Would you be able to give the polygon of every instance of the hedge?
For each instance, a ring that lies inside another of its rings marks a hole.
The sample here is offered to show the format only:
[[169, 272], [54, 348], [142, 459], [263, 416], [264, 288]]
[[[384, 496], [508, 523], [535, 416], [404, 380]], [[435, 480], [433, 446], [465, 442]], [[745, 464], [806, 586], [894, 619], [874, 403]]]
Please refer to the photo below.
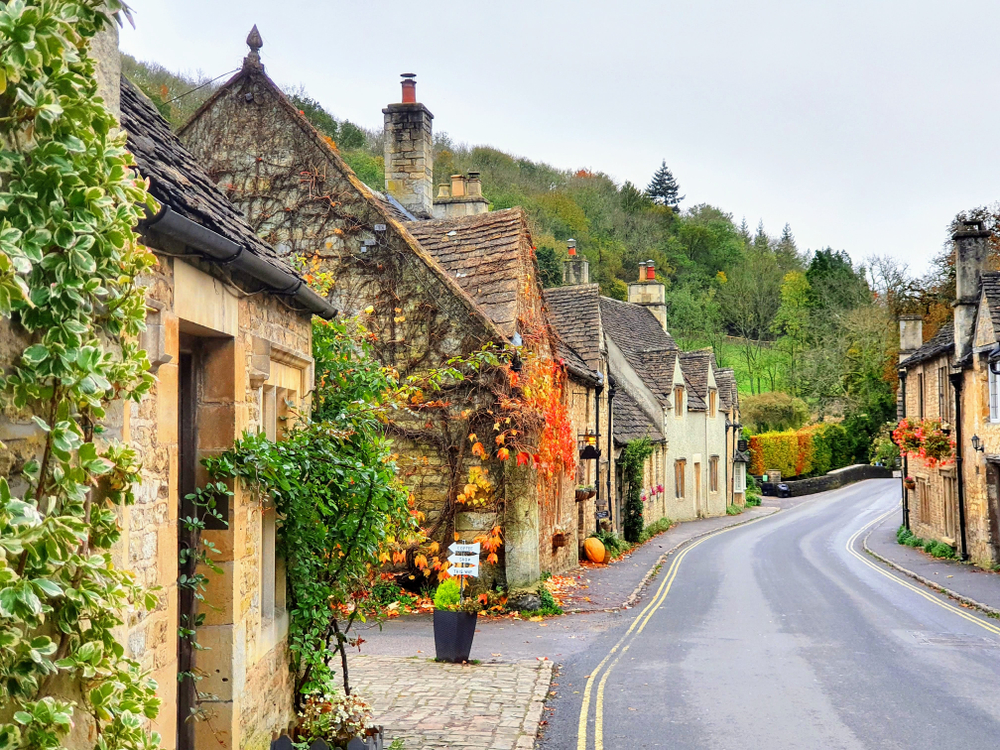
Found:
[[849, 437], [843, 426], [837, 423], [820, 423], [797, 430], [764, 433], [750, 438], [749, 445], [751, 455], [750, 474], [760, 475], [769, 470], [779, 470], [784, 478], [818, 476], [852, 463]]

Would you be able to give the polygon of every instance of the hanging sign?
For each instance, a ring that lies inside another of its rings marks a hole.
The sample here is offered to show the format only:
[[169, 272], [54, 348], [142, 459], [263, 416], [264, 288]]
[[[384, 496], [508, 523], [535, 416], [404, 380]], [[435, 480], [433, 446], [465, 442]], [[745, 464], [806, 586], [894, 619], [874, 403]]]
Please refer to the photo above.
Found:
[[448, 561], [451, 565], [447, 572], [453, 576], [478, 577], [479, 569], [480, 543], [453, 543], [448, 548], [453, 554], [448, 557]]

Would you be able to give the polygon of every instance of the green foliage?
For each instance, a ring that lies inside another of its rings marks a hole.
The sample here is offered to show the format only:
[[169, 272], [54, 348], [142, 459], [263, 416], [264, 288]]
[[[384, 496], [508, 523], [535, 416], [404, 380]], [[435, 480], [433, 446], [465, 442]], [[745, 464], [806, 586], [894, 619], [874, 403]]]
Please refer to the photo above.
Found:
[[613, 558], [618, 557], [628, 551], [632, 546], [630, 543], [619, 537], [612, 531], [601, 530], [589, 536], [598, 538], [609, 552]]
[[738, 515], [743, 512], [743, 508], [737, 505], [731, 504], [727, 505], [726, 512], [727, 515], [732, 516]]
[[121, 55], [122, 73], [149, 98], [160, 113], [175, 129], [184, 125], [203, 103], [217, 90], [221, 83], [209, 79], [200, 73], [194, 77], [186, 75], [174, 73], [156, 63], [140, 61], [125, 53]]
[[679, 196], [679, 185], [663, 159], [660, 169], [655, 172], [649, 185], [646, 190], [646, 194], [652, 201], [661, 205], [677, 207], [684, 196]]
[[0, 410], [9, 418], [32, 419], [44, 444], [39, 456], [21, 467], [13, 486], [0, 476], [0, 727], [2, 746], [36, 750], [60, 747], [75, 722], [94, 723], [94, 745], [104, 750], [156, 748], [160, 737], [144, 729], [144, 720], [158, 714], [157, 687], [136, 661], [127, 658], [117, 637], [139, 612], [156, 607], [157, 598], [140, 587], [133, 572], [114, 564], [111, 549], [120, 538], [119, 506], [132, 504], [140, 470], [134, 450], [103, 434], [107, 410], [113, 402], [138, 402], [153, 384], [145, 354], [134, 343], [145, 323], [145, 294], [135, 280], [155, 262], [133, 233], [145, 207], [157, 208], [132, 170], [133, 160], [125, 150], [125, 137], [98, 95], [94, 62], [87, 53], [89, 41], [125, 7], [116, 0], [26, 2], [13, 0], [0, 7], [0, 153], [0, 317], [16, 317], [18, 338], [5, 326], [5, 343], [24, 343], [21, 355], [0, 375]]
[[558, 605], [550, 590], [543, 583], [538, 586], [537, 592], [540, 600], [540, 605], [539, 609], [531, 614], [536, 615], [551, 616], [555, 616], [563, 614], [563, 610]]
[[648, 438], [633, 441], [623, 448], [618, 461], [623, 476], [625, 500], [623, 511], [623, 536], [627, 542], [636, 543], [641, 538], [644, 520], [643, 516], [642, 487], [644, 463], [653, 452], [653, 446]]
[[456, 579], [449, 578], [439, 584], [434, 596], [434, 605], [437, 610], [452, 610], [456, 608], [460, 600], [460, 585]]
[[745, 494], [746, 504], [749, 507], [755, 507], [760, 506], [762, 497], [761, 490], [753, 475], [747, 474], [746, 479], [746, 490]]
[[536, 256], [539, 268], [540, 280], [544, 288], [548, 288], [559, 286], [562, 281], [562, 260], [552, 247], [542, 246], [536, 250]]
[[797, 431], [769, 432], [753, 436], [749, 440], [751, 459], [750, 473], [756, 475], [773, 470], [780, 471], [783, 478], [818, 476], [854, 463], [854, 446], [846, 428], [839, 423], [818, 423]]
[[802, 400], [781, 392], [769, 392], [756, 395], [747, 396], [741, 399], [741, 416], [749, 431], [756, 432], [780, 431], [800, 428], [809, 418], [808, 406]]
[[901, 454], [899, 446], [892, 440], [892, 432], [895, 426], [892, 422], [884, 424], [872, 442], [870, 452], [870, 460], [872, 464], [890, 467], [894, 467], [898, 464]]
[[642, 544], [657, 535], [666, 531], [671, 527], [673, 522], [668, 518], [661, 518], [649, 525], [644, 527], [640, 536], [639, 543]]
[[952, 546], [940, 541], [920, 538], [912, 533], [912, 531], [902, 526], [897, 529], [896, 536], [897, 542], [903, 545], [919, 549], [927, 553], [936, 558], [947, 559], [953, 559], [957, 556], [955, 550]]
[[[368, 600], [388, 545], [415, 533], [416, 524], [384, 431], [382, 415], [397, 384], [392, 375], [375, 361], [361, 334], [355, 335], [350, 322], [314, 322], [313, 343], [316, 377], [312, 416], [299, 415], [280, 442], [271, 442], [263, 435], [245, 434], [231, 450], [210, 462], [210, 474], [216, 478], [239, 477], [247, 486], [272, 499], [279, 516], [278, 545], [286, 564], [290, 620], [289, 649], [299, 697], [322, 688], [331, 680], [331, 662], [339, 651], [345, 664], [347, 634], [355, 620], [381, 616], [382, 611]], [[345, 668], [345, 692], [350, 692]], [[337, 618], [347, 620], [343, 628]]]

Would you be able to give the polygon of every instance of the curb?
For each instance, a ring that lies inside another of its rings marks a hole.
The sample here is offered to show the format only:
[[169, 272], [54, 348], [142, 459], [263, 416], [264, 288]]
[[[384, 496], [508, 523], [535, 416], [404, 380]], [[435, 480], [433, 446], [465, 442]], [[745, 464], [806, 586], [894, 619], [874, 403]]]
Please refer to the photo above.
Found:
[[[617, 612], [634, 606], [656, 571], [665, 561], [667, 557], [671, 555], [684, 545], [724, 529], [737, 527], [775, 514], [781, 511], [781, 507], [767, 506], [775, 509], [768, 513], [715, 529], [709, 530], [679, 542], [663, 553], [654, 563], [634, 590], [621, 605], [600, 609], [580, 609], [564, 610], [565, 615], [595, 612]], [[652, 537], [647, 543], [656, 538]]]
[[864, 551], [881, 562], [932, 589], [958, 601], [963, 604], [976, 609], [991, 617], [1000, 618], [1000, 609], [995, 608], [977, 601], [943, 586], [939, 582], [928, 579], [881, 555], [873, 551], [868, 545], [868, 539], [875, 530], [883, 525], [879, 524], [868, 532], [862, 541]]

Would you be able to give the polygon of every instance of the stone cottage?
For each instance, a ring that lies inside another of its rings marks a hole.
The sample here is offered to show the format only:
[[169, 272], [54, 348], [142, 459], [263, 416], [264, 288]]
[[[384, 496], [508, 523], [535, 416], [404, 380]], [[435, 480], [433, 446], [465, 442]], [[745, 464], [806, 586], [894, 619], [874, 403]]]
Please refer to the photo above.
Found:
[[935, 466], [917, 457], [904, 458], [904, 473], [915, 481], [913, 489], [904, 489], [904, 520], [918, 536], [945, 542], [977, 564], [990, 568], [1000, 562], [1000, 351], [1000, 272], [986, 271], [988, 232], [978, 220], [962, 224], [953, 236], [956, 258], [956, 296], [953, 320], [945, 324], [925, 343], [920, 316], [906, 314], [900, 318], [899, 417], [917, 421], [932, 420], [941, 422], [955, 443], [953, 458]]
[[[277, 433], [277, 421], [287, 404], [302, 404], [312, 387], [311, 322], [314, 314], [331, 318], [337, 312], [255, 233], [174, 135], [155, 107], [122, 76], [114, 30], [100, 36], [93, 46], [102, 96], [127, 133], [127, 144], [160, 207], [136, 228], [158, 262], [139, 282], [146, 292], [147, 327], [142, 340], [157, 380], [152, 390], [138, 405], [129, 402], [111, 410], [107, 434], [133, 446], [142, 467], [134, 505], [118, 509], [122, 537], [114, 552], [115, 565], [135, 571], [139, 584], [158, 588], [158, 606], [149, 613], [133, 614], [122, 639], [128, 657], [135, 659], [156, 680], [162, 705], [153, 728], [161, 733], [163, 748], [264, 748], [293, 718], [292, 687], [286, 654], [287, 626], [282, 569], [275, 555], [275, 513], [237, 487], [222, 513], [229, 526], [204, 531], [204, 538], [216, 544], [222, 575], [210, 575], [204, 624], [197, 628], [197, 642], [211, 650], [197, 651], [177, 630], [200, 609], [190, 590], [177, 586], [180, 574], [179, 550], [195, 543], [181, 520], [195, 513], [185, 496], [206, 480], [198, 460], [228, 449], [243, 431]], [[31, 423], [0, 423], [0, 439], [13, 458], [12, 480], [35, 446]], [[205, 676], [200, 683], [178, 677], [194, 669]]]
[[[471, 356], [487, 345], [506, 349], [507, 367], [485, 368], [462, 384], [428, 399], [423, 416], [396, 420], [390, 425], [406, 466], [406, 476], [434, 538], [450, 542], [453, 530], [468, 540], [500, 524], [505, 534], [499, 569], [492, 572], [513, 587], [534, 583], [545, 565], [569, 565], [569, 557], [546, 553], [563, 521], [563, 510], [572, 504], [573, 482], [559, 480], [542, 486], [530, 469], [501, 465], [483, 457], [489, 473], [488, 505], [469, 505], [462, 490], [481, 461], [471, 454], [469, 437], [480, 437], [494, 455], [493, 434], [505, 424], [494, 418], [515, 380], [509, 372], [523, 360], [553, 361], [553, 346], [543, 316], [541, 291], [528, 223], [520, 209], [488, 213], [474, 176], [459, 179], [443, 207], [436, 211], [432, 193], [432, 114], [416, 100], [414, 78], [404, 75], [401, 102], [385, 108], [387, 194], [368, 189], [342, 160], [334, 143], [317, 132], [266, 74], [258, 56], [262, 41], [255, 27], [247, 41], [251, 49], [240, 71], [214, 94], [181, 130], [181, 139], [202, 159], [215, 182], [244, 213], [256, 233], [295, 263], [304, 263], [317, 283], [326, 280], [330, 302], [348, 315], [362, 315], [377, 356], [404, 376], [419, 375], [458, 356]], [[537, 423], [520, 430], [519, 441], [535, 444], [545, 423]]]

